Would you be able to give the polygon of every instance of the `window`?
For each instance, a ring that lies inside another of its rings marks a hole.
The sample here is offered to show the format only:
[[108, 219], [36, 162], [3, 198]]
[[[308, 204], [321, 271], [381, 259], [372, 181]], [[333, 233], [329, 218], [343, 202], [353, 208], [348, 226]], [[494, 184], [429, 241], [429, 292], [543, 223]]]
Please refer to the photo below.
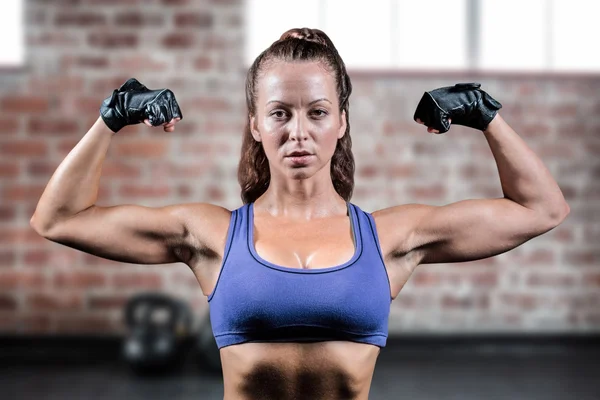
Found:
[[465, 69], [535, 71], [577, 71], [600, 72], [600, 53], [593, 49], [595, 39], [600, 38], [600, 25], [595, 21], [600, 13], [600, 2], [581, 0], [377, 0], [360, 1], [330, 0], [277, 1], [273, 0], [247, 0], [247, 15], [248, 39], [245, 58], [248, 67], [258, 54], [279, 38], [285, 30], [295, 27], [317, 28], [326, 32], [335, 44], [349, 69], [376, 70], [404, 69], [457, 70]]
[[23, 11], [23, 0], [3, 0], [0, 4], [0, 11], [3, 16], [3, 21], [0, 28], [0, 68], [5, 67], [14, 67], [24, 65]]

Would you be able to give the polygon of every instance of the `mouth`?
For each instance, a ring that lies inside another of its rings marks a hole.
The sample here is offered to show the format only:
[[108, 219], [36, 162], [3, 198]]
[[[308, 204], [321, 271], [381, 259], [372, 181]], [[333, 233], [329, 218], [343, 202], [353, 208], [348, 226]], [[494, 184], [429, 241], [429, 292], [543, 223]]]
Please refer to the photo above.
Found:
[[312, 155], [312, 154], [306, 151], [296, 151], [288, 154], [286, 157], [297, 157], [308, 156]]
[[313, 155], [307, 152], [293, 152], [286, 156], [286, 160], [288, 160], [295, 166], [299, 166], [308, 165], [311, 160], [313, 156]]

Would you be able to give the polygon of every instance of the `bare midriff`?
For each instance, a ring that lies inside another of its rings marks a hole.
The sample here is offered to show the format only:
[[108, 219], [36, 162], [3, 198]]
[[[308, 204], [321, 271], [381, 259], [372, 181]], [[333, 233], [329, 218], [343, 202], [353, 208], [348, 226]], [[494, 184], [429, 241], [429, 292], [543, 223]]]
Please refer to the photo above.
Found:
[[376, 361], [381, 349], [375, 345], [343, 341], [326, 341], [310, 343], [246, 343], [223, 347], [220, 351], [224, 382], [224, 400], [351, 400], [367, 400]]

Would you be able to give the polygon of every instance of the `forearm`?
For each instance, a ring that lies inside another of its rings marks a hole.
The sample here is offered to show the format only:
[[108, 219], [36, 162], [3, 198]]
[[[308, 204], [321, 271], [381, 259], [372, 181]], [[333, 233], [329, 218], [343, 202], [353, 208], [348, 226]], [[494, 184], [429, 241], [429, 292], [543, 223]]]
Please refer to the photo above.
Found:
[[95, 204], [97, 198], [102, 166], [110, 144], [111, 139], [114, 134], [99, 117], [94, 124], [60, 164], [47, 185], [37, 205], [34, 215], [31, 219], [31, 224], [37, 231], [45, 231], [61, 220], [70, 217]]
[[497, 114], [483, 133], [490, 147], [497, 164], [503, 192], [505, 197], [527, 208], [537, 211], [553, 220], [561, 219], [569, 212], [569, 208], [559, 187], [542, 161], [527, 145], [521, 137]]

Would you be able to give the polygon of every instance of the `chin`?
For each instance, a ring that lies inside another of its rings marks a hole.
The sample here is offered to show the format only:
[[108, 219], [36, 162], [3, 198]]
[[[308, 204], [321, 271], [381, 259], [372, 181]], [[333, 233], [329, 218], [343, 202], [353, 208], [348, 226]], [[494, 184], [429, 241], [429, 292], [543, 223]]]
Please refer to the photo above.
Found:
[[314, 174], [309, 171], [308, 168], [294, 168], [296, 169], [292, 169], [287, 172], [287, 176], [292, 179], [300, 180], [309, 178]]

